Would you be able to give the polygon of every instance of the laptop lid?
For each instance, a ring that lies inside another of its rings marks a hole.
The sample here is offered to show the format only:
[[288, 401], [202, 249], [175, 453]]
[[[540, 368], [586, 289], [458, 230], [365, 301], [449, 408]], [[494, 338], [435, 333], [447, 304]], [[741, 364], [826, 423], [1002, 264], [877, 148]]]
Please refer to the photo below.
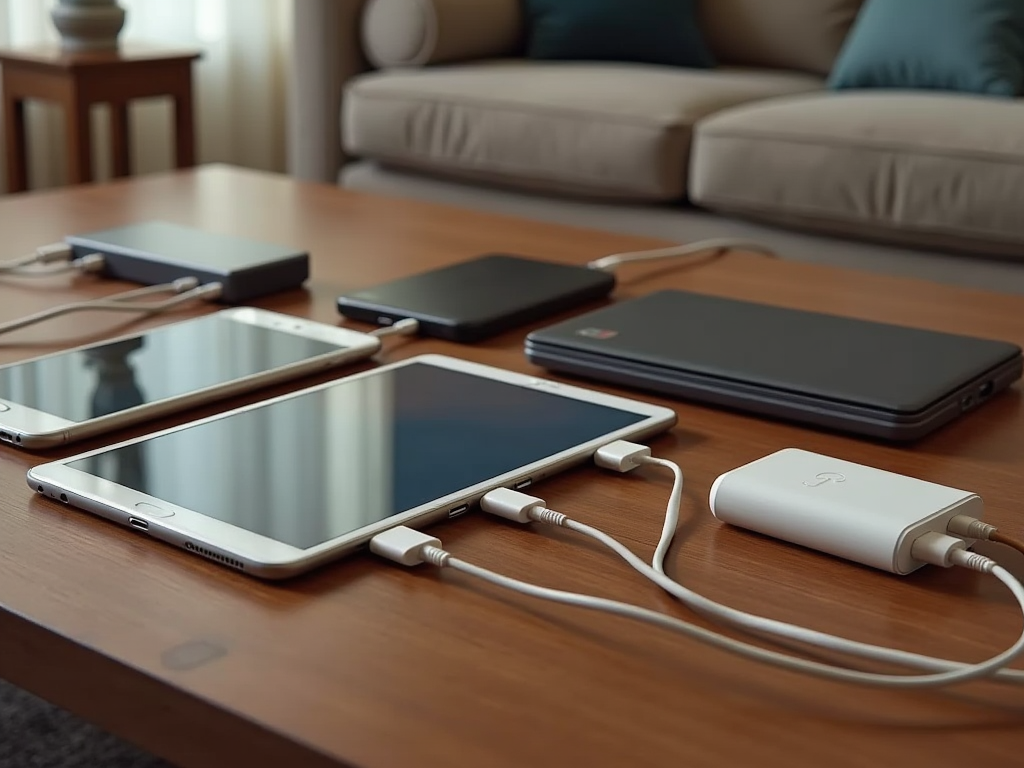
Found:
[[699, 375], [906, 415], [924, 410], [966, 383], [1022, 354], [1019, 347], [1011, 343], [912, 328], [669, 289], [607, 307], [531, 333], [526, 343], [551, 355], [575, 351], [601, 356], [612, 364], [617, 360], [662, 368], [665, 374]]

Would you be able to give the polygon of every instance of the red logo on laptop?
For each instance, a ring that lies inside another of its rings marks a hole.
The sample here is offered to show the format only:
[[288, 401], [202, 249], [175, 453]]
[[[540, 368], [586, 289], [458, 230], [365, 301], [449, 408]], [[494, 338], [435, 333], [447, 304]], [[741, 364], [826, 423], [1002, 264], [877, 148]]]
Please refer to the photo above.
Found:
[[618, 331], [598, 328], [585, 328], [577, 331], [577, 335], [600, 340], [610, 339], [618, 335]]

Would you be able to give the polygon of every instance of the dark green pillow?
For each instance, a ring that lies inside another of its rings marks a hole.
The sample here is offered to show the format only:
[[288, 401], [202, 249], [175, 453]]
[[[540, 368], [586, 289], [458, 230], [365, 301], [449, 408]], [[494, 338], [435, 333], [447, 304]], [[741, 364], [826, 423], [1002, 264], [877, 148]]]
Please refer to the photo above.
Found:
[[524, 0], [527, 19], [527, 56], [537, 59], [617, 61], [642, 62], [687, 67], [709, 68], [715, 66], [715, 61], [704, 39], [699, 26], [696, 0]]
[[835, 89], [860, 88], [934, 89], [1013, 97], [1024, 91], [1024, 0], [866, 0], [830, 76], [829, 86]]

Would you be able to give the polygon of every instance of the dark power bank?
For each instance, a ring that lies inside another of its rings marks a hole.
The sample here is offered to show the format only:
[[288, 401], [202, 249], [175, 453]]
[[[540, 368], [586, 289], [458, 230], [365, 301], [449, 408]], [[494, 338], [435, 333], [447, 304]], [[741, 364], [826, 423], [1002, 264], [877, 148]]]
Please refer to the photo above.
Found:
[[162, 221], [147, 221], [107, 230], [67, 236], [65, 240], [76, 258], [97, 252], [104, 257], [103, 274], [108, 277], [149, 285], [168, 283], [183, 277], [195, 277], [201, 284], [217, 282], [221, 285], [220, 302], [230, 304], [239, 304], [299, 287], [309, 276], [309, 255], [305, 252], [280, 245], [209, 232]]
[[340, 313], [351, 319], [387, 326], [410, 317], [420, 322], [420, 334], [463, 343], [480, 341], [503, 332], [607, 296], [615, 288], [615, 278], [610, 274], [583, 266], [561, 264], [508, 254], [488, 254], [463, 262], [400, 279], [339, 297], [336, 302]]

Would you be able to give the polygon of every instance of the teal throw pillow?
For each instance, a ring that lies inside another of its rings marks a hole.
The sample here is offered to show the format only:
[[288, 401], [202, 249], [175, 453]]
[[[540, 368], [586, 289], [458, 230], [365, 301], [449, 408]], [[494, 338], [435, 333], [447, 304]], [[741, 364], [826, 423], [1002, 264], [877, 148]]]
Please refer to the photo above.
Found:
[[934, 89], [1011, 97], [1024, 92], [1024, 0], [866, 0], [834, 67], [828, 84], [835, 89], [862, 88]]
[[527, 22], [527, 56], [537, 59], [619, 61], [652, 63], [683, 67], [708, 68], [715, 66], [715, 60], [705, 41], [700, 28], [696, 0], [524, 0]]

